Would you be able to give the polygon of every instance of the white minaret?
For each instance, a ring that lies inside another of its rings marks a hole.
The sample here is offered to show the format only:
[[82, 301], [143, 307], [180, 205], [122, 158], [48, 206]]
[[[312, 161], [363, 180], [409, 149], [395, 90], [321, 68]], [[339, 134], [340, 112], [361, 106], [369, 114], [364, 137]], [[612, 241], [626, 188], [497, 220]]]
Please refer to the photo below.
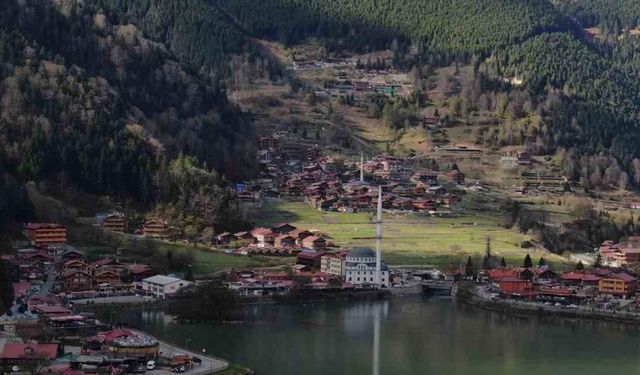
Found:
[[361, 151], [360, 166], [360, 182], [364, 182], [364, 162], [363, 151]]
[[382, 287], [381, 268], [381, 252], [382, 230], [382, 188], [383, 187], [379, 186], [378, 202], [377, 207], [376, 235], [376, 282], [378, 287]]

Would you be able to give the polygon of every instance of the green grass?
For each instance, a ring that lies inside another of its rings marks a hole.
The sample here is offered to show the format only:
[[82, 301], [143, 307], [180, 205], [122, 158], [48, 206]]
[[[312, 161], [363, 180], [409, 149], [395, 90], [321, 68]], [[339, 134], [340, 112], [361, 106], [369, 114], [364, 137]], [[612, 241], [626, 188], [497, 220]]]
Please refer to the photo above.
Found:
[[[521, 249], [520, 243], [533, 237], [503, 227], [503, 219], [497, 214], [471, 213], [467, 216], [454, 218], [433, 218], [416, 214], [402, 214], [396, 215], [385, 213], [383, 229], [383, 252], [385, 261], [391, 265], [434, 265], [438, 266], [456, 264], [468, 256], [484, 255], [486, 247], [486, 238], [491, 237], [492, 253], [497, 256], [504, 257], [509, 264], [520, 264], [528, 251], [536, 262], [541, 255], [551, 263], [564, 262], [564, 258], [538, 249]], [[375, 226], [372, 222], [372, 213], [362, 213], [349, 214], [330, 212], [320, 212], [301, 202], [268, 201], [257, 212], [258, 224], [267, 226], [274, 223], [285, 221], [297, 226], [312, 230], [318, 230], [329, 235], [332, 241], [341, 247], [362, 246], [375, 247]]]
[[192, 255], [195, 262], [194, 265], [194, 272], [196, 276], [201, 275], [209, 275], [226, 269], [237, 268], [275, 267], [295, 262], [295, 258], [279, 257], [255, 256], [250, 257], [238, 255], [230, 255], [217, 251], [210, 250], [196, 249], [184, 246], [172, 246], [174, 253], [186, 253]]

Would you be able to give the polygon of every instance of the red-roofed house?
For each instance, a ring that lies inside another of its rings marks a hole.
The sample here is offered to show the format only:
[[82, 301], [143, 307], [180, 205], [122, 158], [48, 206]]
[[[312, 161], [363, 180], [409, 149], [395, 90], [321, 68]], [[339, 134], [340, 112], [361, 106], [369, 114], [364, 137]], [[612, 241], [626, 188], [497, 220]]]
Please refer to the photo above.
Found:
[[321, 257], [326, 253], [312, 250], [302, 250], [297, 256], [297, 264], [306, 266], [312, 269], [317, 269], [321, 267]]
[[142, 281], [145, 278], [152, 276], [156, 274], [149, 265], [143, 264], [133, 264], [126, 267], [133, 281], [136, 282]]
[[274, 244], [276, 234], [269, 229], [265, 228], [256, 228], [251, 231], [251, 235], [255, 238], [258, 247], [267, 247]]
[[62, 306], [58, 305], [46, 305], [40, 304], [42, 305], [36, 305], [33, 309], [34, 313], [49, 316], [59, 316], [72, 314], [72, 311]]
[[505, 277], [500, 280], [499, 283], [500, 292], [505, 295], [522, 297], [529, 298], [533, 297], [536, 293], [530, 280], [525, 280], [521, 279], [511, 276]]
[[53, 360], [57, 357], [58, 349], [58, 344], [34, 344], [12, 343], [6, 343], [0, 357], [3, 363], [11, 365], [40, 359], [47, 360]]
[[314, 250], [320, 250], [326, 248], [326, 240], [320, 237], [316, 236], [310, 236], [303, 239], [302, 242], [303, 247]]

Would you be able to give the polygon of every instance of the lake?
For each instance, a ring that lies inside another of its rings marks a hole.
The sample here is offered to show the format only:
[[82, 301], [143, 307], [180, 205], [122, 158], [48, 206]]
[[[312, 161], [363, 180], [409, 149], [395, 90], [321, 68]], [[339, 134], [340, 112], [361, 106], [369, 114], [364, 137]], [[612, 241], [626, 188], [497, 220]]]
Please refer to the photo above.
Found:
[[586, 321], [543, 321], [537, 318], [519, 319], [466, 306], [449, 299], [425, 299], [414, 297], [384, 301], [306, 304], [302, 305], [255, 305], [244, 308], [246, 324], [176, 324], [172, 317], [160, 311], [130, 311], [118, 312], [115, 319], [146, 331], [160, 338], [197, 351], [204, 349], [211, 354], [251, 368], [258, 374], [296, 375], [303, 374], [533, 374], [640, 374], [640, 328], [618, 324]]

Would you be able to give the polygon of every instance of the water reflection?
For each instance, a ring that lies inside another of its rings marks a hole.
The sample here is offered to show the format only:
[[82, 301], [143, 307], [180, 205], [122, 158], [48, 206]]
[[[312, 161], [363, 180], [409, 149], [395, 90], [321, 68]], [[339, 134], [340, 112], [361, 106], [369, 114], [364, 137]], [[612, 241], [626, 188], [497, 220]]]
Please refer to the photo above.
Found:
[[253, 368], [259, 374], [297, 375], [344, 374], [486, 374], [615, 374], [640, 373], [640, 333], [638, 328], [598, 322], [571, 321], [567, 322], [514, 318], [457, 305], [449, 300], [404, 299], [387, 301], [337, 304], [308, 304], [304, 306], [281, 306], [273, 305], [251, 306], [245, 309], [246, 322], [242, 324], [178, 324], [169, 316], [157, 311], [143, 312], [119, 312], [119, 319], [181, 345], [189, 338], [191, 349], [205, 348], [207, 352]]

